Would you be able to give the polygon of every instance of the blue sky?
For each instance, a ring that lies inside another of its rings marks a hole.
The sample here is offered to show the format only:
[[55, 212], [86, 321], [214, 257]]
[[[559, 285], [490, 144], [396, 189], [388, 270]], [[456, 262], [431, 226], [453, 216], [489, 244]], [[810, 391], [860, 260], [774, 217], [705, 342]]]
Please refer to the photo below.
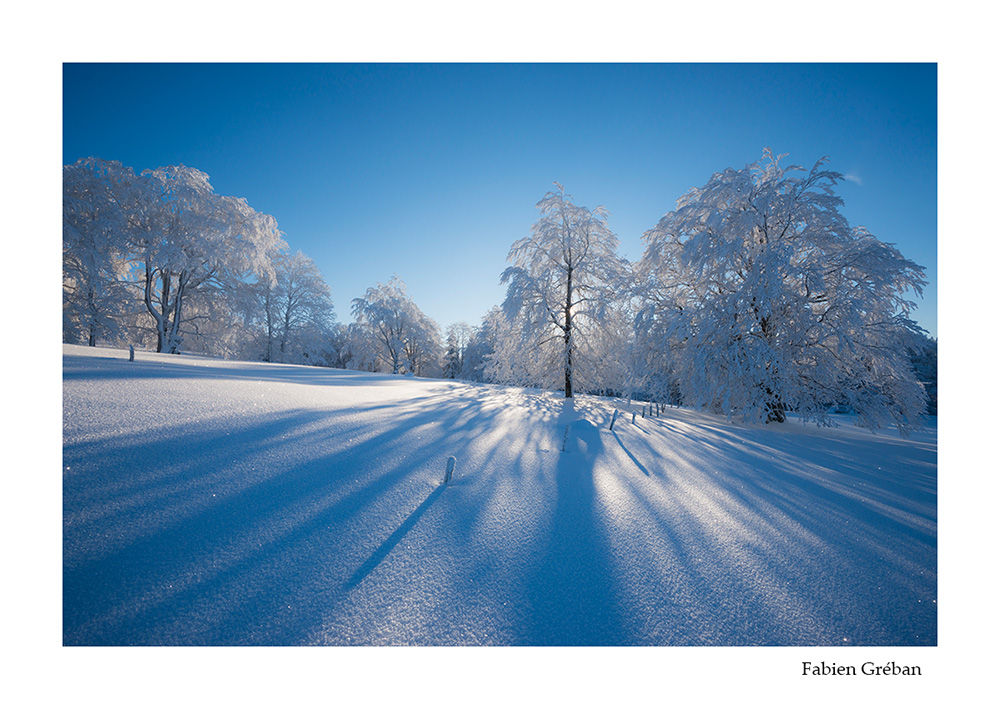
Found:
[[754, 162], [768, 146], [806, 168], [828, 154], [831, 168], [849, 177], [839, 188], [850, 223], [863, 225], [927, 269], [929, 286], [918, 303], [917, 321], [937, 336], [937, 67], [932, 64], [64, 64], [63, 164], [88, 156], [117, 160], [138, 170], [180, 163], [206, 171], [218, 193], [245, 197], [254, 208], [275, 216], [291, 248], [313, 257], [330, 286], [339, 320], [350, 320], [350, 300], [397, 273], [418, 305], [443, 327], [460, 320], [473, 324], [505, 295], [498, 281], [511, 243], [527, 234], [538, 215], [533, 205], [559, 180], [579, 205], [607, 207], [624, 255], [634, 260], [642, 256], [641, 238], [689, 187], [704, 185], [713, 172]]

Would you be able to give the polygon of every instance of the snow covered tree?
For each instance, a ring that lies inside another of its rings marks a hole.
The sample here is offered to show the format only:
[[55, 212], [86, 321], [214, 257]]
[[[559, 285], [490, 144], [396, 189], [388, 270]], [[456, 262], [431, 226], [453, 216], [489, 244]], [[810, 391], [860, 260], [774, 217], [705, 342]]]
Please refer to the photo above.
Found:
[[[273, 281], [265, 280], [262, 284], [264, 322], [267, 338], [265, 361], [274, 362], [298, 361], [302, 357], [292, 357], [292, 351], [299, 336], [309, 332], [314, 338], [324, 331], [330, 331], [334, 317], [330, 291], [314, 261], [300, 251], [293, 254], [278, 254], [274, 260], [275, 277]], [[309, 349], [317, 350], [315, 342]]]
[[[254, 211], [243, 199], [215, 195], [204, 172], [183, 166], [171, 166], [144, 171], [141, 176], [140, 188], [129, 210], [131, 245], [140, 266], [144, 305], [154, 324], [157, 352], [177, 352], [187, 325], [189, 331], [198, 332], [197, 321], [213, 322], [213, 308], [221, 305], [227, 292], [238, 282], [253, 274], [273, 277], [271, 256], [285, 245], [274, 217]], [[196, 312], [186, 305], [200, 297], [202, 301]]]
[[369, 326], [365, 323], [356, 321], [345, 326], [343, 330], [343, 336], [340, 344], [339, 357], [345, 368], [357, 371], [379, 372], [379, 360], [376, 343]]
[[927, 413], [933, 416], [937, 416], [937, 353], [938, 347], [937, 340], [928, 337], [919, 338], [909, 349], [909, 356], [917, 378], [924, 388], [928, 398]]
[[[264, 340], [257, 336], [260, 319], [262, 293], [275, 289], [273, 261], [286, 247], [274, 218], [255, 211], [242, 199], [214, 194], [206, 174], [183, 166], [144, 171], [140, 176], [117, 162], [89, 158], [63, 168], [64, 291], [64, 340], [95, 344], [98, 337], [107, 342], [155, 347], [159, 351], [176, 352], [183, 337], [187, 345], [216, 355], [251, 354]], [[306, 308], [292, 295], [273, 332], [279, 341], [295, 337], [299, 322], [296, 316]], [[312, 326], [313, 337], [322, 335]]]
[[714, 175], [705, 186], [690, 190], [644, 239], [647, 245], [639, 268], [647, 304], [640, 322], [659, 338], [659, 347], [680, 386], [685, 402], [751, 421], [782, 421], [789, 409], [806, 419], [829, 423], [827, 412], [832, 403], [851, 407], [864, 425], [875, 427], [891, 422], [906, 434], [924, 408], [925, 396], [908, 360], [905, 345], [921, 329], [908, 317], [913, 305], [906, 297], [912, 291], [919, 295], [924, 284], [923, 269], [861, 227], [851, 227], [839, 211], [843, 201], [833, 192], [842, 175], [825, 169], [826, 158], [807, 171], [797, 166], [784, 167], [768, 149], [761, 160], [740, 170], [728, 169]]
[[625, 353], [629, 375], [629, 393], [644, 400], [662, 404], [679, 405], [682, 401], [680, 386], [673, 359], [670, 352], [670, 341], [663, 324], [663, 319], [658, 316], [654, 305], [642, 309], [634, 318], [634, 331]]
[[416, 311], [404, 343], [403, 351], [406, 358], [408, 370], [417, 376], [432, 377], [440, 377], [442, 373], [441, 362], [443, 351], [441, 343], [441, 333], [439, 325], [432, 319], [414, 306]]
[[89, 158], [63, 168], [63, 250], [64, 338], [68, 341], [84, 341], [91, 346], [95, 345], [99, 335], [113, 341], [122, 339], [126, 334], [129, 308], [135, 306], [135, 300], [127, 285], [128, 275], [127, 212], [123, 206], [136, 179], [133, 171], [118, 162]]
[[495, 338], [493, 334], [493, 327], [492, 323], [499, 319], [505, 320], [504, 316], [498, 307], [494, 307], [482, 319], [480, 325], [469, 329], [468, 340], [462, 353], [461, 371], [458, 375], [459, 378], [469, 381], [483, 382], [487, 379], [485, 371], [493, 351]]
[[450, 324], [444, 333], [446, 338], [443, 373], [444, 378], [462, 378], [465, 367], [466, 353], [473, 336], [473, 331], [466, 322]]
[[353, 331], [352, 357], [359, 368], [400, 374], [406, 369], [419, 376], [433, 376], [437, 375], [441, 354], [440, 333], [438, 325], [423, 313], [407, 295], [405, 285], [395, 274], [388, 284], [377, 284], [367, 290], [365, 296], [352, 300], [352, 310], [357, 326]]
[[488, 352], [485, 357], [484, 379], [492, 383], [514, 386], [555, 389], [559, 386], [560, 363], [559, 341], [550, 340], [541, 346], [536, 345], [539, 336], [525, 312], [519, 311], [511, 313], [495, 308], [484, 322], [483, 333], [488, 343]]
[[455, 333], [449, 331], [446, 335], [445, 353], [444, 357], [443, 378], [456, 379], [461, 371], [461, 353]]
[[609, 303], [613, 300], [628, 266], [617, 256], [618, 240], [607, 224], [607, 212], [602, 206], [591, 210], [574, 204], [561, 185], [555, 183], [558, 190], [548, 192], [536, 205], [542, 214], [528, 236], [514, 243], [508, 255], [509, 266], [501, 275], [501, 282], [509, 286], [503, 308], [511, 322], [519, 322], [519, 338], [493, 354], [491, 376], [497, 378], [514, 377], [518, 383], [562, 387], [566, 398], [572, 398], [575, 385], [593, 389], [602, 387], [602, 373], [595, 333], [604, 326]]

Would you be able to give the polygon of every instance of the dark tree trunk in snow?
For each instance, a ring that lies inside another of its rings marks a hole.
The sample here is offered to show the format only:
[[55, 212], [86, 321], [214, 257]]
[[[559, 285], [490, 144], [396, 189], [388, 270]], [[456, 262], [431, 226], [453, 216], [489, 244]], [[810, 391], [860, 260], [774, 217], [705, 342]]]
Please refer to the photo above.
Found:
[[774, 422], [781, 423], [785, 421], [785, 416], [784, 407], [779, 397], [774, 393], [770, 387], [766, 387], [765, 391], [767, 398], [766, 408], [767, 412], [766, 423]]
[[564, 324], [565, 366], [565, 398], [573, 398], [572, 372], [572, 311], [573, 283], [572, 279], [573, 273], [573, 269], [571, 265], [567, 269], [567, 275], [566, 298], [564, 312]]

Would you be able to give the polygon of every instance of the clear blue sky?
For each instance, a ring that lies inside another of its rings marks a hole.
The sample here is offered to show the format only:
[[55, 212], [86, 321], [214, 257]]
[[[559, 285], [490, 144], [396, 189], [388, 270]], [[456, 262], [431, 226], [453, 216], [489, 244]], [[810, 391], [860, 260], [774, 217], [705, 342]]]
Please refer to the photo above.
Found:
[[528, 232], [538, 215], [533, 205], [559, 180], [579, 205], [607, 207], [624, 255], [633, 260], [642, 256], [641, 238], [689, 187], [704, 185], [713, 172], [754, 162], [768, 146], [807, 168], [827, 154], [832, 168], [850, 177], [840, 186], [845, 215], [926, 268], [929, 285], [918, 304], [917, 321], [937, 335], [937, 68], [932, 64], [65, 64], [63, 164], [88, 156], [117, 160], [138, 170], [180, 163], [208, 172], [216, 192], [247, 198], [252, 207], [275, 216], [291, 248], [313, 257], [330, 285], [339, 321], [350, 320], [350, 300], [397, 273], [418, 305], [443, 327], [461, 320], [473, 325], [505, 296], [499, 281], [510, 245]]

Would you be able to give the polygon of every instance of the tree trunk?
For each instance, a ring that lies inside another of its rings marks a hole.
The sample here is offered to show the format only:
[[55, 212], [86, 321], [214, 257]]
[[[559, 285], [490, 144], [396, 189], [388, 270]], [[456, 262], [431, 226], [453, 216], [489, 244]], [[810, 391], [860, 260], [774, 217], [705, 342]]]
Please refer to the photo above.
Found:
[[572, 371], [572, 314], [571, 310], [572, 306], [572, 275], [573, 269], [571, 265], [567, 269], [567, 278], [566, 299], [564, 309], [564, 319], [565, 325], [564, 330], [565, 364], [564, 374], [565, 378], [565, 398], [573, 398]]
[[272, 288], [269, 284], [266, 288], [264, 296], [264, 311], [267, 342], [264, 362], [273, 362], [273, 355], [272, 355], [274, 335], [274, 327], [271, 298], [272, 298]]
[[[152, 266], [147, 256], [145, 267], [146, 272], [145, 276], [144, 301], [147, 311], [153, 319], [155, 324], [157, 336], [157, 352], [162, 352], [164, 343], [165, 325], [163, 314], [158, 312], [154, 306], [152, 298], [152, 293], [155, 281], [157, 271]], [[167, 278], [164, 274], [163, 279]]]
[[566, 356], [565, 379], [565, 398], [573, 398], [572, 371], [572, 351], [570, 347], [570, 334], [567, 330], [566, 337]]
[[169, 353], [173, 354], [177, 353], [180, 345], [179, 329], [182, 318], [182, 306], [187, 284], [190, 277], [188, 273], [183, 271], [179, 274], [178, 283], [174, 297], [173, 318], [170, 329], [170, 335], [168, 343], [168, 349]]
[[[767, 411], [766, 423], [774, 422], [781, 423], [785, 421], [785, 416], [784, 407], [779, 393], [774, 391], [769, 385], [765, 385], [764, 389], [766, 396], [766, 402], [765, 406]], [[773, 335], [769, 318], [765, 316], [759, 320], [762, 333], [769, 346], [772, 344]], [[768, 362], [766, 366], [766, 373], [769, 380], [774, 381], [772, 374], [774, 367], [773, 362]], [[753, 312], [757, 312], [756, 305]]]
[[88, 327], [89, 334], [88, 339], [88, 344], [91, 348], [96, 346], [96, 336], [97, 326], [95, 321], [97, 316], [97, 309], [94, 304], [95, 298], [93, 287], [92, 286], [88, 288], [88, 308], [90, 312], [90, 321]]
[[781, 423], [785, 421], [785, 414], [784, 407], [779, 396], [769, 387], [765, 387], [765, 392], [767, 396], [767, 401], [765, 405], [767, 412], [766, 423], [774, 422]]

